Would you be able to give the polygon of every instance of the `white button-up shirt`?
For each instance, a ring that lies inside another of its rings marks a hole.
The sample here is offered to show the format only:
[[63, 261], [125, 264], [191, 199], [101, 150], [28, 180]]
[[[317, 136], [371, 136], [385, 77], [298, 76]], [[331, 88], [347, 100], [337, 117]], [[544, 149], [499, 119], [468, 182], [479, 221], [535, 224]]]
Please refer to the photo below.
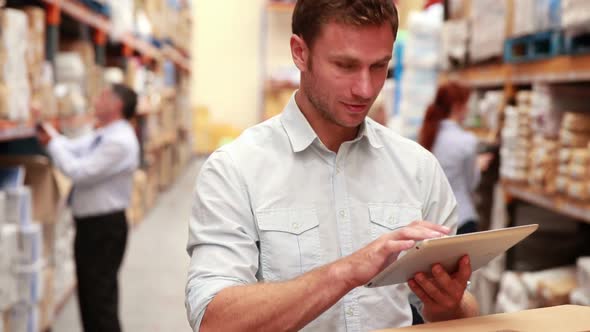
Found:
[[119, 120], [90, 134], [72, 140], [62, 136], [54, 137], [48, 146], [48, 151], [55, 165], [73, 181], [72, 206], [72, 211], [75, 217], [93, 216], [125, 210], [129, 206], [132, 187], [133, 173], [139, 165], [139, 144], [133, 128], [126, 120]]
[[459, 227], [469, 221], [477, 221], [479, 218], [473, 200], [473, 194], [479, 183], [481, 176], [479, 168], [477, 166], [477, 154], [478, 140], [474, 135], [464, 130], [455, 122], [451, 120], [443, 120], [440, 126], [432, 151], [440, 163], [449, 181], [458, 202], [458, 207]]
[[[441, 169], [433, 156], [417, 144], [401, 137], [370, 119], [366, 119], [356, 140], [343, 143], [337, 153], [327, 150], [292, 98], [282, 114], [247, 130], [236, 140], [213, 153], [203, 167], [197, 181], [189, 233], [188, 252], [191, 257], [187, 287], [187, 312], [193, 330], [198, 331], [207, 305], [217, 293], [226, 287], [268, 281], [285, 281], [351, 254], [383, 234], [418, 220], [426, 220], [456, 229], [456, 202], [451, 189]], [[359, 286], [303, 329], [310, 331], [362, 331], [411, 325], [412, 317], [408, 299], [410, 291], [406, 284], [372, 289]]]

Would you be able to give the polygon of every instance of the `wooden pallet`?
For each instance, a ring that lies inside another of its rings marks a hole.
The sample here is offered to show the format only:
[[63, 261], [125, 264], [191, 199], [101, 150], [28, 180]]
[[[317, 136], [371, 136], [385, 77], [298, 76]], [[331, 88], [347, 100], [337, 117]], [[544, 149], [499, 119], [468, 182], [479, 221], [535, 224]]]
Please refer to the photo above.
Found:
[[563, 53], [563, 33], [560, 31], [546, 31], [529, 35], [507, 39], [505, 42], [504, 53], [504, 59], [506, 63], [513, 63], [526, 62], [551, 58], [559, 55]]

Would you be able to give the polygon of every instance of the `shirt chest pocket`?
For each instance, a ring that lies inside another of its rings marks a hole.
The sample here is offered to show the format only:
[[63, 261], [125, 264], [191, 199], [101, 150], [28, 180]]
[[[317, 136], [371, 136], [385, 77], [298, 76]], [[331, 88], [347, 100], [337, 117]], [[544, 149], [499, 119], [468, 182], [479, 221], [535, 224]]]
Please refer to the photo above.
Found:
[[416, 206], [401, 204], [371, 203], [369, 206], [369, 215], [371, 231], [371, 240], [374, 240], [387, 233], [407, 225], [414, 221], [422, 220], [421, 208]]
[[276, 209], [255, 213], [259, 229], [261, 274], [264, 280], [270, 281], [285, 280], [296, 277], [318, 266], [320, 261], [319, 223], [315, 209]]

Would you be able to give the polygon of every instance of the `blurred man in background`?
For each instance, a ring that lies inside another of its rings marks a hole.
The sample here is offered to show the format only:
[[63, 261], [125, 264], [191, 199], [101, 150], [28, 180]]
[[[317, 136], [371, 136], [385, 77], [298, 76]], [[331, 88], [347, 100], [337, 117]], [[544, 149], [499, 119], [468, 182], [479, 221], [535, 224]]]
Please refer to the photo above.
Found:
[[46, 147], [54, 163], [73, 183], [70, 201], [76, 225], [75, 254], [79, 304], [84, 331], [116, 332], [121, 330], [118, 314], [118, 272], [123, 259], [127, 240], [128, 228], [125, 211], [130, 203], [133, 173], [139, 165], [139, 144], [134, 130], [128, 121], [136, 114], [137, 94], [125, 85], [115, 84], [103, 90], [95, 102], [94, 109], [97, 129], [92, 133], [76, 139], [69, 139], [59, 134], [51, 125], [45, 124], [38, 126], [38, 140]]

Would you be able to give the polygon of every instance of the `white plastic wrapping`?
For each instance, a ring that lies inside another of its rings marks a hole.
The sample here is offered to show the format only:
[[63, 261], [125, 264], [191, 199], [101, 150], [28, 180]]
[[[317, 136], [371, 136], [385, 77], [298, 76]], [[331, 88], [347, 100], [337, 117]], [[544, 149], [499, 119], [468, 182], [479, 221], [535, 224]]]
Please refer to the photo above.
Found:
[[42, 259], [43, 237], [41, 225], [36, 223], [22, 226], [19, 229], [18, 249], [19, 262], [20, 264], [29, 265], [36, 264]]
[[39, 315], [37, 306], [32, 306], [24, 304], [18, 304], [9, 310], [11, 326], [11, 332], [37, 332], [40, 330], [39, 321]]
[[30, 119], [30, 110], [29, 103], [31, 93], [28, 78], [28, 73], [26, 61], [27, 42], [28, 26], [28, 19], [25, 13], [19, 10], [7, 8], [3, 8], [2, 12], [0, 42], [0, 52], [3, 58], [0, 67], [0, 81], [6, 84], [6, 99], [0, 101], [4, 103], [7, 111], [7, 116], [9, 120], [18, 121], [24, 121]]
[[469, 46], [469, 52], [471, 60], [476, 62], [503, 55], [504, 41], [507, 33], [506, 28], [506, 18], [508, 15], [508, 0], [479, 0], [477, 1], [471, 1], [471, 15], [472, 31]]
[[586, 0], [561, 0], [561, 8], [562, 12], [561, 23], [564, 28], [588, 28], [588, 24], [590, 24], [590, 2]]
[[39, 302], [43, 295], [43, 288], [42, 263], [39, 262], [33, 265], [17, 265], [15, 268], [15, 273], [17, 281], [17, 294], [19, 302], [30, 304], [35, 304]]
[[5, 189], [6, 201], [5, 205], [6, 209], [6, 222], [21, 225], [26, 225], [31, 223], [32, 213], [32, 197], [30, 187], [25, 186], [14, 188]]

